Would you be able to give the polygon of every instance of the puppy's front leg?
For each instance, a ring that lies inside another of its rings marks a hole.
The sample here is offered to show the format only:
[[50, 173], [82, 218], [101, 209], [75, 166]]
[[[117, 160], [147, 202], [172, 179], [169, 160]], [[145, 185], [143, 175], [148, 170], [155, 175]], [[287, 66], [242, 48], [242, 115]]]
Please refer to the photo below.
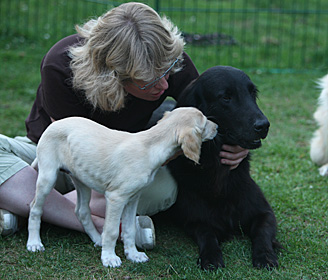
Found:
[[122, 218], [122, 231], [121, 235], [123, 239], [124, 245], [124, 251], [127, 259], [133, 262], [145, 262], [149, 260], [148, 256], [142, 252], [138, 252], [135, 245], [136, 226], [135, 223], [136, 215], [136, 211], [140, 195], [137, 195], [130, 199], [130, 200], [125, 207], [123, 211]]
[[102, 235], [102, 248], [101, 259], [104, 266], [109, 267], [107, 266], [114, 267], [119, 267], [122, 263], [120, 258], [116, 255], [115, 251], [115, 247], [117, 239], [118, 239], [119, 233], [120, 222], [123, 210], [126, 203], [126, 198], [122, 197], [120, 193], [105, 191], [106, 205], [106, 209], [105, 222]]

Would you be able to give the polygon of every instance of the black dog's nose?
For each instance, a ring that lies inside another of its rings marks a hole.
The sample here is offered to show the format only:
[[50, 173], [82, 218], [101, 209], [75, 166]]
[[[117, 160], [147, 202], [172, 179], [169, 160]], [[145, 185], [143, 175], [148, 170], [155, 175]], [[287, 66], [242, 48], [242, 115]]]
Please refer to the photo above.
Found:
[[266, 119], [260, 119], [256, 120], [255, 125], [254, 123], [254, 128], [255, 132], [259, 135], [259, 137], [263, 139], [267, 136], [270, 125], [269, 121], [265, 118]]

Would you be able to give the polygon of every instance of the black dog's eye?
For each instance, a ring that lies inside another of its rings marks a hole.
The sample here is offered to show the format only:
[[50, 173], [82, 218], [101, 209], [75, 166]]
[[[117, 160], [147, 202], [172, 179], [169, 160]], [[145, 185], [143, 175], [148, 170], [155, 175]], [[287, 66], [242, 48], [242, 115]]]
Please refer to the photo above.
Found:
[[225, 95], [224, 97], [223, 95], [223, 100], [227, 102], [231, 100], [232, 99], [231, 96], [229, 96]]
[[222, 102], [227, 102], [231, 101], [233, 92], [232, 91], [228, 89], [224, 89], [223, 91], [223, 89], [219, 91], [217, 96], [220, 100]]

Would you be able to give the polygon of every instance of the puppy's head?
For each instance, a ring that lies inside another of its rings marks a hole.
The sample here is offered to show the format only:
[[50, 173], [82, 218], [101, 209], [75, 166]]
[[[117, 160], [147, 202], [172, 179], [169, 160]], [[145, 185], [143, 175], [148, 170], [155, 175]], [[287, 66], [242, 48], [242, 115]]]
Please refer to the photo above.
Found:
[[213, 122], [207, 119], [198, 109], [190, 107], [184, 107], [182, 108], [178, 108], [170, 112], [165, 112], [165, 118], [171, 117], [172, 121], [172, 125], [175, 125], [176, 136], [177, 142], [181, 148], [185, 156], [199, 165], [199, 160], [201, 152], [201, 148], [202, 142], [213, 139], [216, 135], [218, 126]]

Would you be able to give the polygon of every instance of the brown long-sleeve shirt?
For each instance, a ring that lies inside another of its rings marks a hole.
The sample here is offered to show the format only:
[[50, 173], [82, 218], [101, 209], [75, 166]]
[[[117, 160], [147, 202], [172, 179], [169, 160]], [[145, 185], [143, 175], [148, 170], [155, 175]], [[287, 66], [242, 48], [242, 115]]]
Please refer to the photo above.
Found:
[[36, 98], [30, 113], [25, 122], [26, 123], [27, 135], [33, 142], [37, 143], [41, 135], [51, 122], [50, 116], [56, 120], [72, 116], [79, 116], [88, 118], [110, 128], [132, 132], [136, 132], [143, 129], [149, 120], [153, 111], [160, 106], [167, 96], [177, 99], [185, 87], [193, 80], [198, 77], [198, 73], [194, 65], [188, 55], [184, 54], [184, 66], [183, 70], [170, 76], [168, 80], [169, 87], [158, 101], [147, 101], [133, 96], [129, 94], [126, 99], [124, 108], [116, 112], [108, 112], [97, 109], [95, 110], [92, 106], [86, 99], [83, 92], [74, 90], [71, 85], [72, 71], [69, 65], [71, 60], [68, 54], [68, 48], [73, 45], [78, 44], [82, 39], [76, 34], [67, 37], [61, 40], [52, 47], [42, 60], [41, 67], [41, 82], [38, 88]]

